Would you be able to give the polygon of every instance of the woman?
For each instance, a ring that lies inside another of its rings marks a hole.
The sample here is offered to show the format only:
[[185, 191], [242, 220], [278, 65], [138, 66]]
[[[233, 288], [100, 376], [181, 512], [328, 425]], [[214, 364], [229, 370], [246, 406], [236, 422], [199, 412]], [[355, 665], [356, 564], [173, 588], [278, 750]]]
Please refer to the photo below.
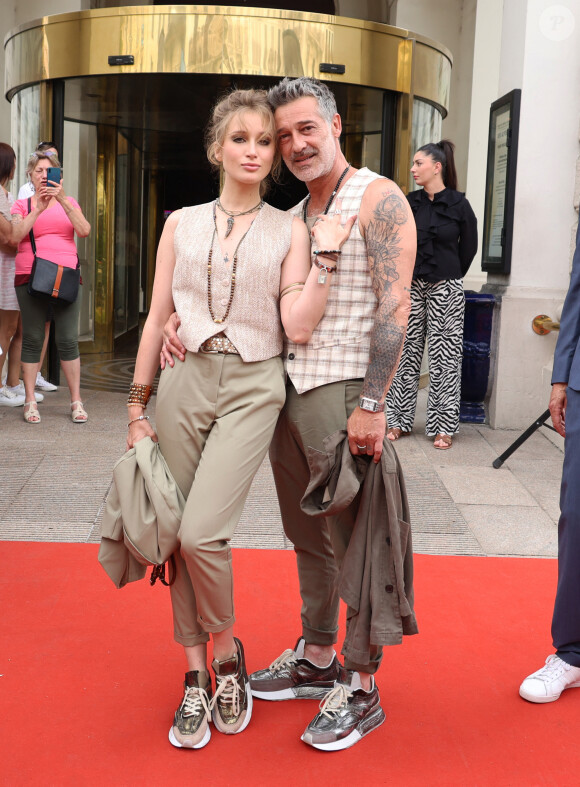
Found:
[[477, 220], [464, 194], [456, 190], [457, 180], [454, 158], [454, 145], [446, 139], [438, 143], [429, 143], [421, 147], [414, 156], [411, 172], [415, 181], [422, 189], [410, 193], [407, 197], [414, 215], [417, 228], [417, 254], [411, 290], [411, 311], [401, 360], [387, 398], [388, 437], [393, 441], [411, 433], [414, 421], [421, 364], [426, 338], [428, 342], [429, 370], [430, 379], [426, 421], [426, 435], [434, 438], [434, 448], [451, 449], [453, 436], [459, 429], [460, 382], [463, 340], [464, 304], [463, 280], [477, 251]]
[[[176, 211], [168, 217], [159, 245], [152, 303], [140, 343], [129, 401], [128, 448], [146, 436], [157, 439], [144, 411], [159, 362], [163, 326], [175, 308], [181, 321], [180, 337], [188, 351], [184, 362], [162, 372], [157, 398], [156, 421], [160, 447], [172, 474], [187, 499], [179, 534], [180, 548], [176, 555], [176, 577], [171, 589], [175, 640], [184, 646], [188, 666], [183, 697], [168, 735], [175, 747], [202, 748], [210, 739], [209, 717], [220, 733], [239, 734], [251, 720], [252, 703], [241, 641], [235, 637], [230, 542], [254, 476], [264, 457], [286, 395], [282, 359], [282, 326], [296, 342], [307, 341], [323, 313], [342, 244], [350, 232], [352, 221], [341, 227], [339, 215], [322, 217], [315, 231], [319, 252], [312, 266], [307, 228], [301, 221], [262, 202], [264, 182], [271, 170], [279, 169], [273, 122], [264, 90], [233, 91], [215, 106], [207, 134], [207, 156], [223, 175], [223, 188], [217, 201]], [[214, 690], [207, 666], [207, 641], [213, 639]]]
[[28, 161], [27, 172], [35, 191], [31, 198], [16, 201], [12, 208], [12, 240], [19, 244], [16, 258], [15, 287], [22, 318], [23, 335], [22, 356], [23, 379], [25, 390], [24, 421], [35, 424], [41, 421], [34, 394], [37, 373], [43, 345], [47, 317], [51, 308], [55, 325], [55, 337], [63, 371], [71, 394], [71, 417], [74, 423], [85, 423], [88, 417], [80, 397], [80, 358], [78, 344], [78, 330], [80, 299], [70, 304], [28, 294], [27, 287], [33, 263], [33, 254], [29, 234], [33, 230], [38, 256], [74, 269], [78, 262], [74, 236], [85, 237], [90, 233], [90, 226], [77, 202], [65, 194], [62, 183], [47, 182], [47, 168], [60, 166], [58, 159], [51, 151], [35, 151]]
[[2, 367], [10, 350], [6, 372], [6, 384], [0, 388], [0, 405], [15, 406], [23, 404], [25, 398], [19, 391], [20, 355], [21, 333], [19, 329], [20, 321], [20, 314], [14, 286], [16, 246], [11, 240], [11, 221], [10, 212], [14, 199], [5, 187], [14, 175], [16, 160], [15, 153], [11, 146], [5, 143], [0, 143], [0, 352], [0, 367]]

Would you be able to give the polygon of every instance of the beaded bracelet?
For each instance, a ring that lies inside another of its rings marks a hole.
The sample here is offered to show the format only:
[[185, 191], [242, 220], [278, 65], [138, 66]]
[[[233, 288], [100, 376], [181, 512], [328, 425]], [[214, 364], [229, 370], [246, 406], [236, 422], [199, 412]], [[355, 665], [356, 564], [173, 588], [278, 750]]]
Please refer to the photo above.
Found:
[[131, 383], [129, 395], [127, 402], [127, 406], [136, 405], [140, 405], [145, 408], [150, 398], [152, 391], [152, 387], [151, 385]]
[[314, 263], [320, 270], [317, 280], [318, 284], [325, 284], [328, 273], [333, 273], [337, 271], [337, 266], [328, 266], [324, 265], [315, 258]]
[[320, 255], [336, 254], [338, 255], [342, 254], [340, 249], [336, 249], [334, 250], [313, 250], [313, 252], [312, 252], [315, 256]]
[[145, 420], [149, 421], [150, 417], [146, 415], [141, 415], [136, 418], [131, 420], [127, 423], [127, 427], [129, 428], [132, 423], [139, 421]]

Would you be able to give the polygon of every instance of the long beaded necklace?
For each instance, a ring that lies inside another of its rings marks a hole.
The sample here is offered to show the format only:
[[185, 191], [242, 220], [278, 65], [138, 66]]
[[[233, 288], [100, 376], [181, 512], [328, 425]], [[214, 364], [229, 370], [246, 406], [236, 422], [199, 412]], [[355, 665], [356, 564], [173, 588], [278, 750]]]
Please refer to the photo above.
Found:
[[[337, 193], [344, 178], [348, 172], [350, 168], [350, 164], [349, 163], [340, 176], [332, 193], [326, 205], [322, 215], [326, 215], [331, 205], [333, 200]], [[306, 224], [307, 222], [307, 213], [308, 205], [310, 201], [310, 193], [306, 198], [303, 205], [303, 219]]]
[[[224, 322], [228, 316], [232, 304], [235, 288], [236, 281], [237, 257], [238, 250], [253, 224], [253, 220], [252, 222], [236, 246], [233, 258], [230, 285], [230, 291], [229, 298], [224, 315], [220, 318], [216, 317], [212, 305], [212, 289], [211, 285], [212, 273], [212, 264], [213, 248], [217, 233], [216, 211], [214, 206], [213, 213], [214, 227], [207, 265], [207, 275], [208, 285], [207, 296], [209, 313], [214, 323], [220, 324]], [[258, 211], [263, 207], [264, 203], [262, 200], [259, 205], [251, 211], [245, 213], [249, 213]], [[231, 230], [227, 230], [224, 237], [227, 237]], [[216, 200], [216, 205], [219, 201], [220, 200]], [[237, 214], [241, 216], [246, 214]]]
[[250, 209], [245, 211], [230, 211], [224, 208], [221, 203], [219, 198], [216, 198], [216, 206], [225, 214], [228, 216], [227, 223], [227, 227], [224, 238], [228, 237], [233, 229], [235, 217], [251, 214], [260, 210], [264, 203], [262, 199], [257, 205]]

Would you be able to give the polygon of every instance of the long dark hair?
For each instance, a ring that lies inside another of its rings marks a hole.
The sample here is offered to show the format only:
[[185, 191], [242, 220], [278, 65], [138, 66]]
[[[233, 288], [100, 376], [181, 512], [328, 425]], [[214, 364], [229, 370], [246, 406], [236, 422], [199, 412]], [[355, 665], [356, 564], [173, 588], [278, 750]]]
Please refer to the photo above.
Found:
[[418, 150], [427, 154], [435, 161], [441, 163], [442, 167], [442, 177], [445, 186], [450, 189], [457, 190], [457, 176], [454, 158], [454, 153], [455, 145], [449, 140], [444, 139], [437, 143], [427, 143]]
[[15, 153], [11, 146], [6, 143], [0, 142], [0, 184], [4, 184], [9, 178], [14, 168], [16, 158]]

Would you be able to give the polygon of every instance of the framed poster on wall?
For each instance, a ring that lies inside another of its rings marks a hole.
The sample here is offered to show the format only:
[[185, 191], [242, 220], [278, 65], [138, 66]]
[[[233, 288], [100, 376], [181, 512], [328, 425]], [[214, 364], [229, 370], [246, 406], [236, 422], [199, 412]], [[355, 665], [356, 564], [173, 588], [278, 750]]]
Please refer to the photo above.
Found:
[[515, 89], [491, 104], [490, 115], [485, 200], [482, 257], [482, 271], [506, 274], [510, 273], [513, 230], [513, 220], [521, 93], [521, 89]]

